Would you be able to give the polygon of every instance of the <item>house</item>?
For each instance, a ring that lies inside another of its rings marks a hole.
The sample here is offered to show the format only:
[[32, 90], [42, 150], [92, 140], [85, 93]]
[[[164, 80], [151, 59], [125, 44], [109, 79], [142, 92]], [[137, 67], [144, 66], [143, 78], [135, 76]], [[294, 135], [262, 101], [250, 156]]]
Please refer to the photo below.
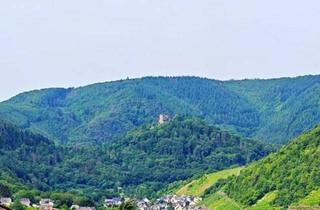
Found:
[[82, 207], [78, 205], [73, 205], [69, 208], [75, 210], [95, 210], [95, 207]]
[[53, 210], [54, 202], [52, 200], [48, 199], [41, 199], [40, 202], [40, 210]]
[[200, 198], [189, 196], [181, 195], [183, 196], [171, 195], [166, 195], [156, 200], [155, 204], [151, 206], [151, 207], [147, 209], [143, 202], [139, 203], [138, 204], [138, 209], [141, 210], [150, 210], [148, 209], [155, 210], [165, 210], [169, 209], [180, 210], [201, 210], [204, 208], [197, 206], [201, 200], [201, 198]]
[[22, 205], [26, 206], [30, 206], [31, 203], [30, 199], [26, 198], [22, 198], [19, 200]]
[[40, 201], [40, 205], [52, 205], [53, 207], [54, 203], [51, 199], [41, 199]]
[[170, 120], [169, 116], [164, 114], [160, 114], [159, 117], [158, 123], [161, 124], [162, 124], [169, 121]]
[[80, 208], [76, 208], [75, 210], [95, 210], [95, 207], [78, 207]]
[[174, 210], [183, 210], [187, 208], [183, 208], [185, 207], [179, 204], [177, 204], [174, 208]]
[[145, 198], [141, 200], [140, 199], [137, 203], [137, 206], [139, 210], [150, 210], [151, 208], [150, 204], [151, 204], [150, 200], [146, 198]]
[[111, 207], [120, 206], [122, 204], [123, 200], [123, 199], [119, 197], [114, 197], [116, 198], [106, 199], [105, 200], [104, 205], [106, 208]]
[[73, 210], [80, 208], [80, 206], [78, 205], [73, 205], [69, 208]]
[[6, 206], [10, 206], [12, 203], [12, 199], [8, 197], [4, 197], [0, 198], [0, 205]]

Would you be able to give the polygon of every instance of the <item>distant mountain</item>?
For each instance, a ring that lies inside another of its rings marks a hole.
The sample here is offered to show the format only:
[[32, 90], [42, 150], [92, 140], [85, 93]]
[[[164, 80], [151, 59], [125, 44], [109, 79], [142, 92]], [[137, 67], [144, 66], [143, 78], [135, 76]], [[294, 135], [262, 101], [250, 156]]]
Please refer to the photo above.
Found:
[[226, 86], [231, 90], [242, 96], [259, 111], [259, 125], [253, 135], [255, 138], [264, 140], [268, 142], [277, 143], [285, 143], [290, 139], [296, 137], [305, 131], [320, 123], [320, 75], [316, 76], [308, 76], [292, 78], [286, 78], [263, 80], [255, 80], [227, 81]]
[[69, 191], [81, 195], [90, 195], [96, 200], [108, 195], [112, 196], [121, 193], [137, 196], [152, 196], [163, 187], [172, 182], [189, 178], [195, 175], [223, 169], [232, 165], [242, 165], [261, 158], [269, 153], [270, 149], [262, 144], [252, 140], [241, 138], [213, 126], [209, 126], [203, 121], [192, 118], [186, 118], [177, 116], [169, 122], [159, 125], [143, 126], [120, 137], [111, 144], [99, 145], [56, 146], [53, 142], [42, 136], [33, 134], [28, 131], [24, 131], [12, 125], [1, 122], [0, 127], [0, 180], [7, 180], [9, 175], [23, 184], [44, 191]]
[[303, 134], [276, 153], [271, 154], [265, 158], [253, 163], [241, 170], [240, 175], [227, 178], [214, 183], [211, 187], [206, 190], [203, 201], [215, 209], [219, 206], [224, 207], [232, 205], [234, 209], [280, 209], [284, 207], [304, 205], [305, 206], [320, 205], [320, 170], [319, 166], [320, 162], [320, 126], [314, 127], [314, 129]]
[[235, 131], [247, 137], [255, 138], [266, 142], [279, 143], [285, 143], [291, 138], [320, 122], [320, 75], [266, 80], [219, 81], [192, 77], [149, 77], [138, 79], [101, 83], [78, 88], [62, 89], [53, 88], [23, 93], [11, 99], [0, 104], [0, 117], [5, 119], [23, 128], [28, 128], [60, 143], [99, 143], [108, 142], [134, 128], [147, 124], [154, 123], [161, 112], [173, 116], [177, 114], [184, 114], [201, 117], [207, 121]]

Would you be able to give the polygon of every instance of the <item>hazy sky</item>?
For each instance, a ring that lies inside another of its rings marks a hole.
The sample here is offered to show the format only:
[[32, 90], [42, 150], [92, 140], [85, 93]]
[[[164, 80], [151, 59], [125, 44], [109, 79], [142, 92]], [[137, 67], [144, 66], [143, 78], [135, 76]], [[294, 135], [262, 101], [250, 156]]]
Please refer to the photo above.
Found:
[[320, 0], [314, 0], [195, 0], [37, 0], [0, 0], [0, 101], [23, 91], [47, 87], [60, 86], [68, 87], [129, 77], [138, 77], [150, 75], [193, 75], [218, 79], [245, 78], [266, 78], [320, 73]]

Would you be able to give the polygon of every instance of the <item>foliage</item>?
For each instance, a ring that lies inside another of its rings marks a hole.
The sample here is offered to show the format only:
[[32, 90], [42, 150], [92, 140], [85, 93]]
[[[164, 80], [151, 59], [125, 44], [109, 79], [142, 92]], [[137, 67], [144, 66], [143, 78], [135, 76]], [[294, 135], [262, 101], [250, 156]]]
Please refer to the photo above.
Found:
[[233, 210], [239, 210], [243, 209], [243, 206], [235, 201], [231, 199], [223, 193], [214, 193], [216, 194], [212, 194], [209, 196], [204, 198], [204, 199], [202, 202], [202, 204], [206, 206], [208, 209], [217, 210], [226, 210], [224, 209]]
[[202, 196], [205, 191], [211, 186], [215, 184], [218, 180], [222, 179], [226, 179], [228, 177], [232, 175], [238, 175], [242, 169], [244, 167], [235, 167], [237, 168], [233, 168], [220, 171], [209, 174], [206, 174], [197, 179], [192, 181], [187, 184], [182, 186], [181, 188], [176, 191], [176, 194], [181, 195]]
[[78, 88], [61, 89], [46, 89], [23, 93], [7, 101], [0, 104], [0, 116], [21, 127], [30, 129], [60, 143], [106, 143], [134, 128], [155, 122], [160, 113], [165, 113], [172, 116], [176, 114], [185, 114], [204, 118], [207, 122], [219, 125], [237, 132], [245, 136], [261, 140], [270, 143], [285, 143], [291, 138], [310, 128], [320, 121], [320, 108], [319, 104], [320, 96], [320, 76], [307, 76], [303, 77], [266, 80], [219, 81], [192, 77], [148, 77], [140, 79], [101, 83]]
[[297, 202], [298, 204], [312, 206], [320, 206], [320, 188], [317, 190], [312, 191], [309, 195], [308, 195], [304, 198]]
[[128, 200], [124, 202], [120, 205], [119, 210], [134, 210], [138, 209], [137, 206], [136, 201], [131, 199], [129, 200]]
[[[196, 119], [190, 119], [178, 116], [169, 123], [152, 127], [143, 128], [130, 132], [125, 137], [120, 139], [115, 143], [111, 145], [111, 150], [114, 157], [114, 161], [123, 166], [121, 171], [125, 171], [129, 174], [121, 180], [124, 185], [142, 185], [157, 190], [174, 181], [187, 179], [198, 174], [220, 170], [232, 165], [243, 165], [249, 162], [260, 158], [268, 153], [268, 149], [261, 144], [251, 140], [246, 140], [219, 129], [213, 126], [209, 126], [203, 121]], [[135, 191], [133, 194], [140, 196], [140, 192]], [[144, 194], [142, 190], [141, 196]]]
[[250, 210], [280, 210], [284, 208], [278, 207], [276, 207], [272, 206], [272, 202], [273, 202], [277, 195], [276, 191], [268, 193], [266, 195], [255, 204], [247, 209]]
[[[66, 193], [68, 191], [81, 198], [85, 195], [91, 195], [87, 200], [98, 202], [104, 198], [122, 194], [139, 197], [148, 196], [155, 196], [160, 189], [173, 182], [190, 178], [194, 176], [223, 169], [235, 165], [243, 165], [251, 161], [259, 159], [269, 153], [269, 147], [255, 141], [241, 138], [213, 126], [209, 126], [202, 120], [177, 116], [171, 122], [160, 125], [143, 126], [120, 137], [111, 144], [101, 145], [90, 145], [60, 146], [39, 135], [35, 135], [28, 131], [23, 131], [9, 124], [3, 123], [0, 142], [7, 142], [1, 151], [3, 154], [0, 159], [3, 163], [0, 167], [18, 179], [21, 183], [45, 192], [51, 192], [46, 196], [59, 201], [58, 206], [68, 206], [76, 200], [73, 196]], [[12, 190], [18, 196], [25, 195], [35, 200], [36, 195], [29, 195], [21, 188]], [[65, 192], [60, 194], [54, 191]], [[14, 141], [20, 141], [19, 145]]]
[[320, 186], [320, 170], [319, 166], [320, 162], [320, 126], [317, 126], [312, 130], [305, 133], [284, 147], [278, 152], [270, 155], [263, 159], [251, 164], [240, 172], [239, 176], [234, 176], [215, 184], [211, 189], [209, 194], [214, 194], [221, 190], [234, 200], [246, 206], [258, 205], [260, 199], [275, 191], [278, 193], [271, 195], [275, 196], [270, 205], [277, 207], [277, 206], [286, 207], [292, 204], [297, 203], [308, 195], [314, 190], [318, 190]]
[[14, 203], [10, 205], [10, 208], [14, 210], [25, 210], [26, 209], [25, 206], [24, 206], [17, 200], [13, 202]]
[[226, 86], [231, 90], [242, 96], [259, 111], [259, 116], [260, 120], [259, 125], [252, 135], [257, 139], [261, 139], [266, 141], [269, 143], [286, 143], [291, 139], [298, 136], [306, 130], [310, 129], [320, 122], [320, 75], [314, 76], [305, 76], [293, 78], [286, 78], [263, 80], [255, 80], [227, 81]]
[[11, 195], [11, 191], [9, 187], [9, 186], [6, 185], [2, 183], [0, 183], [0, 196], [3, 197], [10, 197]]

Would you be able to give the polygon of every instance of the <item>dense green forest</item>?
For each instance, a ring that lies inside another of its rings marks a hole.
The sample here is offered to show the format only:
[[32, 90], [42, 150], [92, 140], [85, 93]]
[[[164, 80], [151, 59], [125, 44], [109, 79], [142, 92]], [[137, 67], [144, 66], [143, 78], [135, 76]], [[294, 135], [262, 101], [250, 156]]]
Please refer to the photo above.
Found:
[[[249, 139], [244, 139], [213, 126], [209, 126], [202, 120], [177, 116], [170, 122], [164, 124], [143, 126], [119, 137], [112, 144], [98, 145], [91, 145], [59, 146], [41, 135], [33, 134], [29, 131], [24, 131], [8, 123], [1, 122], [0, 138], [1, 166], [1, 180], [7, 180], [8, 186], [14, 182], [7, 177], [13, 177], [25, 186], [45, 192], [49, 191], [68, 192], [78, 196], [89, 195], [91, 200], [98, 201], [107, 196], [122, 194], [140, 197], [145, 196], [154, 197], [157, 191], [172, 182], [189, 178], [198, 174], [215, 171], [234, 165], [242, 165], [267, 155], [270, 151], [270, 147]], [[12, 190], [16, 192], [16, 187], [12, 186]]]
[[[221, 130], [216, 127], [207, 125], [204, 121], [196, 119], [186, 119], [182, 117], [177, 117], [169, 123], [152, 127], [146, 127], [130, 132], [123, 138], [112, 144], [111, 149], [114, 152], [116, 161], [121, 161], [121, 165], [125, 167], [121, 170], [128, 172], [129, 176], [126, 176], [123, 182], [130, 185], [135, 184], [145, 188], [156, 187], [154, 190], [158, 190], [170, 183], [177, 180], [183, 180], [202, 173], [206, 171], [209, 172], [220, 170], [232, 165], [243, 165], [254, 160], [257, 160], [266, 155], [271, 151], [269, 147], [255, 141], [247, 139], [243, 139], [237, 136]], [[139, 195], [140, 193], [134, 191], [134, 194]]]
[[184, 114], [201, 117], [208, 122], [234, 131], [244, 136], [264, 141], [270, 143], [285, 143], [291, 138], [320, 122], [320, 76], [305, 76], [304, 77], [263, 80], [223, 81], [212, 80], [193, 77], [148, 77], [140, 79], [125, 80], [95, 84], [83, 87], [66, 89], [58, 88], [39, 90], [23, 93], [11, 99], [0, 104], [0, 116], [22, 128], [28, 128], [60, 143], [103, 143], [111, 141], [132, 129], [155, 122], [161, 112], [173, 116], [177, 114]]
[[[62, 162], [62, 151], [51, 141], [40, 135], [31, 133], [30, 131], [24, 131], [13, 125], [4, 121], [0, 121], [0, 197], [10, 197], [16, 200], [20, 198], [29, 198], [33, 203], [37, 203], [42, 198], [50, 198], [58, 200], [57, 207], [69, 206], [73, 204], [89, 204], [93, 202], [83, 194], [73, 194], [62, 192], [52, 191], [50, 186], [48, 184], [49, 175], [58, 164]], [[15, 203], [12, 206], [13, 209], [24, 209], [24, 207]]]
[[1, 173], [7, 177], [8, 177], [8, 173], [12, 173], [26, 184], [29, 184], [40, 189], [48, 189], [48, 186], [44, 185], [42, 180], [48, 180], [47, 176], [55, 165], [62, 161], [62, 152], [57, 148], [53, 142], [42, 136], [37, 134], [34, 134], [28, 131], [23, 131], [18, 128], [17, 127], [3, 121], [0, 121], [0, 161]]
[[295, 206], [300, 204], [307, 205], [320, 205], [319, 197], [320, 183], [320, 126], [314, 127], [314, 129], [303, 134], [276, 153], [271, 154], [263, 159], [251, 164], [240, 172], [240, 176], [233, 176], [227, 179], [221, 180], [216, 183], [205, 192], [205, 197], [213, 197], [216, 195], [226, 195], [235, 202], [244, 207], [253, 206], [258, 206], [263, 204], [264, 208], [260, 209], [271, 209], [274, 207], [282, 207]]

